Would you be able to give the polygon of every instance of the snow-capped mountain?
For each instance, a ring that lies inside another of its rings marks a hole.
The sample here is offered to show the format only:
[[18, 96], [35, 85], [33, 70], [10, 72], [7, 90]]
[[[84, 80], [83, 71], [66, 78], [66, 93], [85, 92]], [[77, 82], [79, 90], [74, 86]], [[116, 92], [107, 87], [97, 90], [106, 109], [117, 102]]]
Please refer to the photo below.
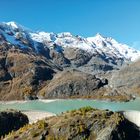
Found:
[[[110, 78], [110, 74], [114, 74], [116, 69], [118, 71], [122, 68], [121, 66], [127, 63], [135, 60], [140, 57], [140, 52], [132, 48], [127, 45], [119, 43], [113, 39], [98, 34], [93, 37], [85, 38], [77, 35], [75, 36], [68, 32], [59, 33], [37, 32], [33, 31], [14, 22], [10, 22], [6, 23], [0, 23], [0, 99], [35, 99], [45, 97], [55, 98], [60, 97], [70, 96], [75, 94], [78, 95], [84, 94], [94, 90], [94, 85], [97, 89], [101, 86], [108, 84], [108, 80], [103, 79], [105, 77]], [[89, 87], [85, 88], [84, 86], [87, 86], [89, 83]], [[51, 81], [52, 79], [52, 84], [48, 85]], [[86, 73], [86, 76], [82, 73]], [[98, 79], [102, 78], [102, 81]], [[81, 87], [83, 88], [81, 93]], [[111, 93], [109, 88], [109, 94]], [[81, 85], [79, 89], [79, 84]], [[61, 76], [61, 72], [63, 73]], [[126, 69], [127, 72], [127, 66]]]
[[111, 56], [112, 54], [120, 57], [124, 57], [129, 60], [129, 58], [132, 62], [133, 61], [140, 57], [140, 51], [135, 50], [135, 49], [128, 46], [129, 45], [119, 43], [114, 39], [110, 37], [105, 37], [101, 36], [99, 33], [94, 37], [88, 37], [87, 40], [92, 43], [96, 45], [96, 48], [103, 50], [101, 51], [108, 53], [106, 52], [110, 53]]
[[[128, 61], [133, 61], [139, 58], [140, 56], [140, 51], [134, 49], [125, 44], [118, 43], [117, 41], [109, 37], [103, 37], [102, 35], [98, 34], [96, 36], [92, 37], [85, 38], [77, 35], [77, 36], [70, 34], [72, 33], [67, 32], [59, 33], [59, 34], [44, 32], [34, 32], [14, 22], [10, 22], [6, 23], [1, 23], [0, 26], [0, 31], [1, 39], [0, 44], [4, 43], [3, 42], [2, 38], [9, 43], [13, 45], [16, 45], [21, 48], [29, 48], [29, 46], [33, 49], [38, 53], [42, 48], [46, 48], [50, 49], [55, 47], [55, 49], [58, 48], [59, 52], [63, 50], [69, 48], [82, 50], [85, 52], [96, 55], [101, 55], [106, 59], [110, 58], [113, 59], [122, 59]], [[41, 42], [42, 46], [39, 46]]]
[[103, 37], [102, 35], [98, 34], [96, 36], [92, 37], [85, 38], [78, 36], [74, 36], [70, 33], [62, 33], [58, 34], [42, 32], [38, 32], [40, 33], [31, 33], [31, 35], [32, 39], [38, 42], [44, 42], [47, 40], [56, 44], [63, 47], [70, 47], [82, 49], [91, 53], [97, 52], [100, 53], [105, 53], [107, 57], [108, 56], [111, 56], [117, 58], [125, 58], [125, 59], [133, 61], [140, 57], [140, 51], [138, 51], [128, 46], [129, 45], [119, 43], [115, 40], [110, 37]]
[[12, 45], [17, 45], [22, 48], [28, 48], [28, 46], [23, 42], [21, 41], [25, 40], [24, 41], [30, 38], [28, 34], [29, 31], [25, 28], [22, 26], [14, 22], [9, 22], [5, 23], [0, 23], [0, 37], [1, 39], [0, 44], [4, 43], [2, 42], [4, 41], [8, 41], [6, 42]]
[[43, 32], [38, 32], [40, 33], [30, 33], [32, 39], [38, 42], [45, 42], [46, 40], [50, 42], [52, 42], [60, 46], [65, 47], [70, 47], [82, 49], [92, 53], [96, 51], [97, 52], [102, 53], [106, 53], [107, 57], [109, 55], [118, 58], [125, 58], [125, 59], [133, 61], [140, 57], [140, 51], [134, 49], [125, 44], [118, 43], [117, 41], [110, 37], [103, 37], [102, 35], [98, 34], [96, 36], [92, 37], [84, 38], [79, 36], [75, 36], [68, 32], [60, 33], [59, 34]]

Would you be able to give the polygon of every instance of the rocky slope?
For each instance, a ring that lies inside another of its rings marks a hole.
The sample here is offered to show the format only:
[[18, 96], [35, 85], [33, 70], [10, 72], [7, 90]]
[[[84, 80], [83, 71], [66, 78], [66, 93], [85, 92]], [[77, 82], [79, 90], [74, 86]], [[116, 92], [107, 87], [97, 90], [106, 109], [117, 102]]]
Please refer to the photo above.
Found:
[[12, 100], [28, 98], [33, 98], [36, 96], [35, 94], [43, 84], [52, 79], [54, 74], [60, 69], [52, 63], [50, 62], [46, 59], [27, 52], [23, 52], [22, 50], [9, 48], [8, 49], [9, 45], [7, 44], [7, 50], [5, 51], [2, 50], [5, 49], [6, 49], [6, 46], [1, 46], [2, 52], [1, 50], [2, 55], [0, 57], [0, 99], [3, 100], [11, 99]]
[[6, 140], [12, 140], [16, 139], [20, 140], [24, 139], [29, 140], [33, 139], [35, 140], [42, 139], [47, 139], [47, 140], [51, 139], [56, 140], [60, 139], [67, 140], [73, 139], [74, 140], [81, 140], [85, 139], [94, 140], [130, 140], [135, 139], [135, 140], [140, 138], [138, 127], [133, 124], [124, 118], [120, 113], [116, 113], [106, 110], [99, 110], [88, 107], [85, 107], [78, 110], [74, 110], [60, 115], [55, 117], [48, 118], [33, 124], [27, 125], [19, 130], [10, 134], [3, 139]]
[[114, 72], [110, 78], [110, 80], [108, 81], [110, 81], [109, 85], [113, 88], [118, 90], [124, 93], [130, 94], [134, 96], [139, 96], [140, 94], [140, 82], [139, 84], [140, 80], [140, 60], [139, 60], [135, 62], [131, 64], [130, 64], [127, 66], [123, 67], [118, 71]]
[[60, 72], [54, 76], [50, 83], [43, 88], [39, 93], [40, 96], [44, 98], [64, 98], [75, 97], [79, 97], [86, 96], [95, 95], [98, 89], [99, 89], [108, 83], [106, 79], [102, 79], [97, 78], [93, 75], [82, 72], [81, 72], [77, 70], [71, 69], [73, 70], [65, 70], [62, 72]]
[[7, 134], [12, 131], [15, 131], [27, 124], [28, 124], [29, 121], [28, 120], [27, 116], [23, 114], [20, 112], [12, 110], [9, 110], [5, 111], [1, 111], [0, 114], [0, 139], [1, 137], [1, 136], [5, 136]]

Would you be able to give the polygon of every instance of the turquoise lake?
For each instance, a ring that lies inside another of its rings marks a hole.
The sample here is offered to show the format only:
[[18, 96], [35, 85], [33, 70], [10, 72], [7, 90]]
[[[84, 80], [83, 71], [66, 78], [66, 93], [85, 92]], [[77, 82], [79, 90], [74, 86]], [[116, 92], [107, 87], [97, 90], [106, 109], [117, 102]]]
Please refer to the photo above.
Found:
[[93, 100], [92, 100], [72, 99], [74, 100], [69, 99], [71, 100], [58, 100], [51, 102], [47, 103], [42, 101], [29, 101], [21, 103], [12, 103], [8, 104], [0, 103], [0, 110], [11, 109], [24, 110], [31, 111], [29, 110], [40, 111], [44, 111], [51, 112], [57, 114], [61, 114], [59, 113], [64, 112], [66, 111], [81, 108], [79, 107], [89, 106], [100, 109], [108, 109], [113, 111], [130, 110], [135, 110], [140, 111], [140, 99], [138, 99], [128, 102], [122, 102], [124, 103], [118, 102], [101, 101]]

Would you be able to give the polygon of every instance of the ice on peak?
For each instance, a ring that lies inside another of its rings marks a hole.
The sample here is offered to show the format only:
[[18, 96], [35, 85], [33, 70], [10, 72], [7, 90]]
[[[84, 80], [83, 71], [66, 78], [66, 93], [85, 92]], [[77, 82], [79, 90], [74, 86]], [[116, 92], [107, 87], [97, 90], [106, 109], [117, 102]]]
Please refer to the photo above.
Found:
[[56, 38], [57, 35], [56, 34], [52, 32], [51, 33], [40, 31], [42, 32], [36, 32], [38, 33], [34, 32], [36, 33], [30, 33], [32, 39], [38, 42], [51, 41], [49, 42], [54, 41], [56, 40]]
[[16, 22], [12, 21], [11, 22], [7, 22], [6, 24], [12, 27], [17, 29], [18, 27], [19, 29], [19, 26]]
[[9, 22], [3, 22], [3, 24], [7, 26], [9, 28], [14, 30], [15, 29], [19, 29], [20, 31], [29, 32], [33, 32], [31, 30], [13, 21]]
[[56, 34], [52, 32], [46, 32], [42, 31], [37, 33], [43, 37], [44, 35], [44, 37], [47, 36], [56, 36]]
[[104, 37], [99, 33], [98, 33], [94, 36], [99, 37]]
[[57, 36], [61, 38], [62, 36], [62, 38], [65, 37], [72, 37], [72, 34], [69, 32], [64, 32], [56, 34], [59, 35]]

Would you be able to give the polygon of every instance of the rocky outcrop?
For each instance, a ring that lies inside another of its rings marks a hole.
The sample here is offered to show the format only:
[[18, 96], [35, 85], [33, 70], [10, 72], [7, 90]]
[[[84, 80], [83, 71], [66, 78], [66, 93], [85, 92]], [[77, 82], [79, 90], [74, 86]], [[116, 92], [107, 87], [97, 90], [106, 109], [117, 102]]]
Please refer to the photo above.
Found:
[[93, 95], [97, 93], [94, 91], [102, 87], [107, 84], [107, 82], [106, 80], [102, 80], [98, 78], [97, 78], [93, 75], [82, 72], [77, 70], [72, 69], [70, 70], [65, 70], [62, 72], [60, 72], [54, 76], [54, 77], [48, 85], [43, 88], [40, 92], [40, 96], [42, 96], [42, 98], [61, 98], [76, 97], [80, 97], [84, 96]]
[[130, 122], [123, 117], [120, 113], [116, 113], [106, 110], [99, 110], [88, 107], [85, 107], [78, 110], [74, 110], [60, 115], [55, 117], [47, 118], [45, 120], [39, 121], [37, 123], [30, 125], [28, 125], [6, 137], [5, 136], [5, 140], [10, 140], [10, 139], [15, 137], [19, 140], [26, 139], [61, 139], [66, 140], [70, 139], [77, 140], [89, 139], [90, 140], [125, 140], [140, 139], [140, 133], [136, 126], [135, 126]]
[[12, 110], [9, 110], [5, 111], [1, 111], [0, 114], [0, 137], [3, 136], [4, 136], [12, 131], [15, 131], [27, 124], [28, 124], [29, 121], [28, 120], [27, 116], [23, 114], [20, 112]]
[[121, 68], [120, 70], [113, 73], [112, 76], [109, 81], [109, 85], [113, 88], [118, 90], [122, 92], [123, 93], [133, 96], [139, 96], [140, 94], [140, 83], [139, 85], [140, 79], [140, 60], [137, 61], [126, 66]]

